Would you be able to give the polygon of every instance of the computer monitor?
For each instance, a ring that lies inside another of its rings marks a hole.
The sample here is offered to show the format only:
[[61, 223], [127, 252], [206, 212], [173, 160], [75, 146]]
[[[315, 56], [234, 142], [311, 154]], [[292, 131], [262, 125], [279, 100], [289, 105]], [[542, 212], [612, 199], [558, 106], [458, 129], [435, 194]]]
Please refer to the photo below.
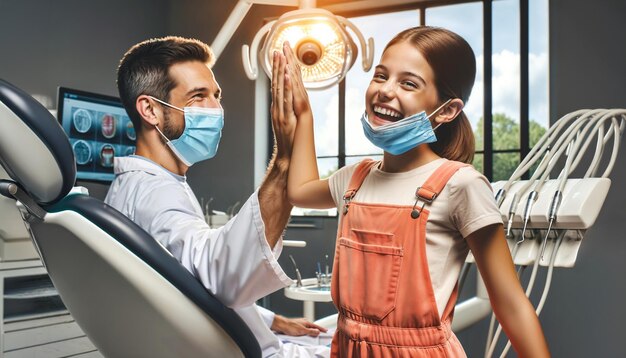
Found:
[[134, 154], [136, 136], [134, 127], [121, 103], [120, 98], [62, 87], [58, 87], [58, 99], [57, 116], [70, 141], [75, 155], [77, 168], [77, 179], [105, 182], [109, 182], [114, 179], [113, 164], [114, 157]]

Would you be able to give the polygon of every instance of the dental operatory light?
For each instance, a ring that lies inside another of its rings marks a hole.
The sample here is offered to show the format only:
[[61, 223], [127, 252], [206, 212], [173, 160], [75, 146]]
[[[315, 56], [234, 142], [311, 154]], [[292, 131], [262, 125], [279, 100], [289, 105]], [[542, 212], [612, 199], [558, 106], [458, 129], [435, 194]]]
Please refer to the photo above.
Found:
[[267, 75], [271, 77], [272, 57], [273, 51], [282, 51], [282, 46], [285, 41], [289, 42], [300, 64], [305, 87], [312, 89], [323, 89], [334, 85], [343, 79], [355, 62], [359, 50], [352, 36], [356, 36], [362, 52], [362, 65], [365, 72], [369, 71], [373, 62], [374, 44], [372, 37], [366, 40], [356, 26], [342, 16], [337, 16], [326, 10], [315, 8], [315, 0], [239, 0], [234, 9], [211, 46], [216, 57], [220, 55], [226, 44], [253, 4], [292, 6], [299, 6], [299, 9], [285, 13], [279, 18], [264, 25], [256, 34], [250, 46], [244, 45], [242, 49], [243, 66], [248, 78], [255, 80], [258, 76], [258, 66], [259, 60]]
[[245, 72], [251, 80], [256, 79], [258, 71], [255, 67], [259, 42], [265, 36], [264, 44], [260, 51], [261, 58], [260, 62], [267, 75], [271, 77], [272, 68], [272, 54], [276, 51], [282, 51], [283, 42], [288, 41], [300, 63], [304, 83], [306, 88], [315, 89], [324, 89], [336, 84], [343, 79], [356, 60], [358, 49], [347, 30], [349, 27], [357, 37], [361, 45], [364, 71], [368, 71], [371, 67], [373, 54], [373, 39], [369, 39], [367, 44], [359, 30], [350, 22], [342, 17], [334, 15], [327, 10], [311, 8], [305, 8], [286, 13], [277, 20], [269, 23], [260, 30], [255, 37], [250, 48], [244, 45], [243, 50], [243, 59]]

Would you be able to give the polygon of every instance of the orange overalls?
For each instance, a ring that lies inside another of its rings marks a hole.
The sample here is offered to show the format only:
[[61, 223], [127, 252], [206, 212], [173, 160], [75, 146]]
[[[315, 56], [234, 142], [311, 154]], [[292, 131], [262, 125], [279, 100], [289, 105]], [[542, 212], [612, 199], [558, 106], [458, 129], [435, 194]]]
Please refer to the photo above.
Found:
[[338, 236], [334, 261], [331, 290], [333, 301], [339, 312], [337, 330], [332, 340], [331, 357], [466, 357], [465, 352], [450, 327], [457, 296], [457, 288], [454, 289], [441, 319], [438, 311], [432, 286], [426, 254], [425, 232], [429, 211], [423, 206], [427, 203], [432, 204], [453, 174], [467, 164], [446, 160], [415, 193], [420, 198], [413, 207], [353, 202], [352, 199], [376, 162], [366, 159], [356, 168], [344, 197], [345, 201], [341, 226]]

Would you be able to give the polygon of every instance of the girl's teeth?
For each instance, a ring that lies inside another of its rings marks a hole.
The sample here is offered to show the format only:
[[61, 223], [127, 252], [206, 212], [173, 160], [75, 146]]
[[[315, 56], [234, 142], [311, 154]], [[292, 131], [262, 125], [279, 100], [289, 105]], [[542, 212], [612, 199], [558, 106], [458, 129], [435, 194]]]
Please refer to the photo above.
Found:
[[396, 117], [400, 117], [400, 115], [396, 112], [389, 109], [384, 108], [380, 107], [376, 107], [375, 110], [377, 112], [384, 115]]

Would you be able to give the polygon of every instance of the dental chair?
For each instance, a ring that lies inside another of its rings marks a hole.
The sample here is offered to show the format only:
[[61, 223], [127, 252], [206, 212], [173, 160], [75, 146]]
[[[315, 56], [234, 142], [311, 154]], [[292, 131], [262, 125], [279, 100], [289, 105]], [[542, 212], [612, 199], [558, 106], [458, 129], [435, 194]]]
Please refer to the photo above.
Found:
[[261, 357], [260, 347], [249, 328], [234, 311], [226, 307], [215, 297], [152, 237], [119, 212], [100, 201], [73, 189], [76, 173], [75, 159], [69, 140], [55, 118], [31, 96], [7, 82], [0, 80], [0, 163], [12, 180], [0, 180], [0, 193], [14, 200], [52, 281], [72, 316], [102, 354], [107, 357]]

